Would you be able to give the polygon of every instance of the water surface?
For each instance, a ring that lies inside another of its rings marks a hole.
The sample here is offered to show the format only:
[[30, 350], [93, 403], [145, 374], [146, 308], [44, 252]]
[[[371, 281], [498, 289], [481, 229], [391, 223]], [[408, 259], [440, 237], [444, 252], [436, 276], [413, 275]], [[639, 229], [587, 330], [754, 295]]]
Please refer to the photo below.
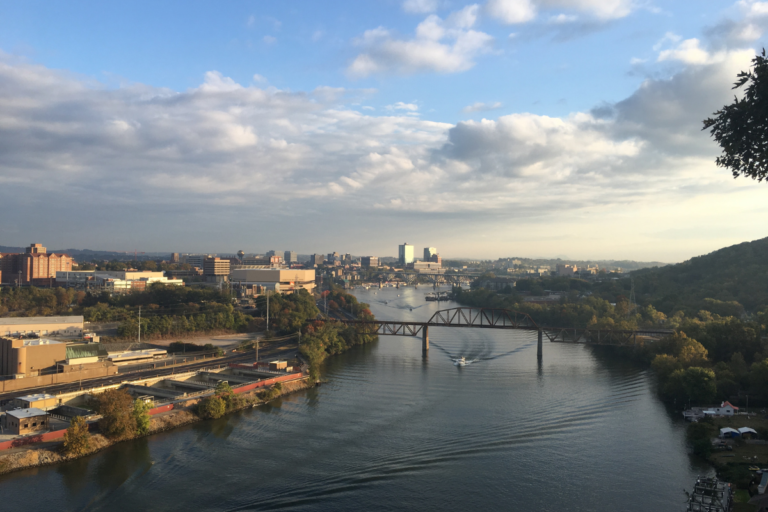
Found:
[[[33, 508], [53, 510], [418, 510], [645, 511], [684, 510], [682, 489], [691, 487], [697, 474], [709, 471], [691, 461], [684, 443], [684, 425], [669, 414], [655, 396], [646, 370], [607, 352], [581, 346], [545, 343], [543, 362], [537, 363], [535, 334], [510, 331], [430, 328], [431, 352], [423, 359], [420, 338], [381, 337], [379, 342], [329, 359], [324, 371], [327, 384], [274, 402], [270, 405], [113, 447], [96, 455], [69, 463], [0, 477], [0, 494], [8, 510]], [[380, 319], [426, 320], [435, 310], [456, 305], [425, 302], [424, 295], [429, 287], [354, 291]], [[461, 369], [453, 365], [450, 358], [460, 356], [481, 360]]]

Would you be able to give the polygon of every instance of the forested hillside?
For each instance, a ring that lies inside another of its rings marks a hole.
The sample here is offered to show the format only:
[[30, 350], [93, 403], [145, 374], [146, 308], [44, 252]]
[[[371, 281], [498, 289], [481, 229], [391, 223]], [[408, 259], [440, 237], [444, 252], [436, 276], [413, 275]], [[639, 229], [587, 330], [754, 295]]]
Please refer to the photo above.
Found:
[[768, 305], [768, 237], [760, 240], [740, 244], [718, 250], [709, 254], [697, 257], [682, 263], [658, 268], [644, 269], [632, 272], [638, 304], [651, 304], [658, 310], [668, 314], [678, 310], [693, 314], [701, 310], [707, 310], [720, 315], [737, 315], [740, 305], [750, 314]]

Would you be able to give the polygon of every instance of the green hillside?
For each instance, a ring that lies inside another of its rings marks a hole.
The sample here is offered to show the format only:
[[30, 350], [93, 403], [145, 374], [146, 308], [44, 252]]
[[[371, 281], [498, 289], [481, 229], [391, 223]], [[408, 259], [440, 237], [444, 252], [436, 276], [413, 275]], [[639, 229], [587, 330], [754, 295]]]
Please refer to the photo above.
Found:
[[656, 309], [668, 314], [680, 309], [691, 315], [703, 309], [722, 315], [736, 315], [741, 306], [750, 313], [768, 306], [768, 238], [743, 243], [718, 250], [706, 255], [693, 258], [683, 263], [657, 268], [642, 269], [631, 273], [634, 279], [637, 302], [641, 304], [653, 304]]

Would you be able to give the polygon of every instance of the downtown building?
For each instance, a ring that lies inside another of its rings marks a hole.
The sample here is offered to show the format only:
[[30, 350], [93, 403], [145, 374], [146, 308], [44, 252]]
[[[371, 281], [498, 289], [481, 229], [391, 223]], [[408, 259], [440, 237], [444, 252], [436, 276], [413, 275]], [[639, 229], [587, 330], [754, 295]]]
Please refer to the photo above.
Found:
[[406, 243], [399, 245], [399, 252], [398, 250], [399, 257], [398, 261], [401, 266], [406, 266], [410, 264], [414, 263], [414, 246]]

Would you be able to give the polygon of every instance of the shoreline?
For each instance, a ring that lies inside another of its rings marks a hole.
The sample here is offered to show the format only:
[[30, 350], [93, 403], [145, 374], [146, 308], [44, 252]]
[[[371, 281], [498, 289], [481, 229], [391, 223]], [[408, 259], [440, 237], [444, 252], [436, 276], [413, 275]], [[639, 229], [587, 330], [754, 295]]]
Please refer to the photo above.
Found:
[[[64, 455], [59, 450], [63, 442], [63, 438], [53, 446], [33, 448], [29, 448], [5, 455], [0, 455], [0, 477], [8, 474], [27, 469], [44, 467], [88, 457], [116, 444], [134, 440], [173, 430], [177, 428], [202, 421], [209, 421], [200, 417], [192, 411], [200, 400], [196, 400], [194, 404], [190, 404], [182, 409], [175, 409], [166, 415], [158, 415], [151, 418], [150, 432], [145, 435], [116, 439], [109, 439], [99, 433], [91, 435], [90, 441], [92, 448], [88, 453], [76, 456]], [[309, 382], [309, 377], [304, 377], [300, 379], [282, 384], [282, 390], [279, 395], [267, 401], [263, 401], [258, 398], [258, 394], [265, 389], [250, 391], [242, 395], [245, 400], [243, 406], [228, 412], [227, 415], [247, 409], [263, 405], [282, 397], [313, 387]]]

